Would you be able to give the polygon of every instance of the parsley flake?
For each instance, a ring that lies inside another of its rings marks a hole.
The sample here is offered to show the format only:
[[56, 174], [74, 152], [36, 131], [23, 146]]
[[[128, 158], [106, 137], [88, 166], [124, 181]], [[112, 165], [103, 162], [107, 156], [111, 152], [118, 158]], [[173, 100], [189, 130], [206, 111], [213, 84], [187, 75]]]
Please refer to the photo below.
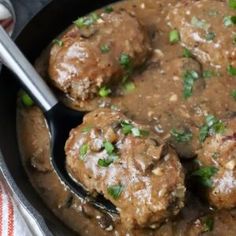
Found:
[[220, 120], [218, 120], [215, 116], [211, 115], [209, 115], [205, 117], [205, 124], [200, 128], [200, 132], [199, 137], [200, 142], [204, 142], [208, 135], [212, 136], [219, 133], [223, 133], [225, 129], [225, 127], [224, 123]]
[[227, 16], [225, 17], [224, 17], [223, 21], [225, 26], [228, 27], [236, 24], [236, 16]]
[[205, 167], [201, 167], [197, 170], [192, 173], [192, 176], [196, 176], [197, 177], [199, 182], [204, 186], [209, 188], [213, 186], [212, 185], [213, 183], [211, 178], [218, 172], [218, 169], [215, 167], [211, 166], [207, 166]]
[[236, 101], [236, 90], [232, 90], [230, 94], [232, 98]]
[[171, 134], [174, 139], [178, 142], [189, 142], [192, 138], [192, 134], [193, 133], [182, 130], [178, 130], [174, 128], [174, 129], [171, 130]]
[[236, 67], [234, 67], [231, 65], [230, 64], [227, 68], [228, 74], [232, 76], [236, 76]]
[[54, 39], [52, 42], [52, 43], [57, 45], [61, 47], [65, 44], [64, 43], [62, 40], [58, 39]]
[[236, 9], [236, 0], [229, 0], [228, 3], [229, 7], [233, 9]]
[[108, 187], [107, 190], [108, 194], [112, 197], [113, 197], [113, 199], [117, 200], [120, 196], [123, 191], [124, 188], [123, 185], [119, 184], [120, 185], [113, 185]]
[[105, 44], [104, 44], [100, 46], [100, 51], [104, 54], [109, 52], [110, 50], [110, 49], [109, 45]]
[[84, 160], [86, 155], [87, 155], [88, 149], [89, 148], [88, 144], [84, 144], [80, 147], [79, 151], [80, 159], [83, 160]]
[[96, 23], [99, 18], [99, 16], [95, 13], [93, 13], [87, 16], [78, 18], [77, 20], [73, 22], [78, 28], [82, 28], [91, 26], [92, 24]]
[[99, 96], [104, 97], [108, 97], [111, 93], [111, 89], [105, 86], [103, 87], [101, 87], [99, 91]]
[[192, 70], [188, 70], [184, 73], [183, 77], [184, 85], [184, 90], [183, 92], [184, 98], [188, 98], [192, 96], [192, 92], [194, 84], [195, 81], [199, 79], [199, 75], [196, 71]]

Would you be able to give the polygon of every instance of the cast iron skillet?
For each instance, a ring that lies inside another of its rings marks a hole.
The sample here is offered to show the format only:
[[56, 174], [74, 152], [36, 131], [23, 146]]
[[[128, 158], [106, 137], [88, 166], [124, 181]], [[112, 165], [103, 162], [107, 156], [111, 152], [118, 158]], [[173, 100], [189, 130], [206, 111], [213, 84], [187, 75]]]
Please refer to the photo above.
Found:
[[[58, 220], [47, 208], [32, 187], [26, 175], [22, 165], [17, 143], [16, 130], [16, 94], [19, 88], [19, 86], [11, 73], [4, 67], [0, 81], [0, 147], [2, 155], [0, 153], [0, 164], [4, 174], [8, 180], [10, 187], [19, 199], [36, 219], [41, 228], [43, 233], [48, 236], [52, 234], [60, 236], [69, 235], [75, 235], [71, 231]], [[115, 0], [93, 0], [92, 2], [85, 0], [54, 0], [37, 15], [30, 22], [24, 29], [18, 37], [16, 41], [21, 50], [22, 50], [28, 59], [33, 63], [40, 54], [43, 49], [76, 18], [110, 3], [115, 2]]]

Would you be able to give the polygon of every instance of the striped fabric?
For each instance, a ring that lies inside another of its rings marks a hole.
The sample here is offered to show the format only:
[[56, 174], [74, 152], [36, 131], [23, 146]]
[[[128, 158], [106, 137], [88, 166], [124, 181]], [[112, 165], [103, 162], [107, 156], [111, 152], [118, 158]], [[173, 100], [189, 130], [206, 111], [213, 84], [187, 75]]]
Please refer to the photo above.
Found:
[[0, 183], [0, 236], [31, 236], [33, 235], [30, 231], [21, 213], [14, 202], [9, 194], [6, 190], [4, 186]]

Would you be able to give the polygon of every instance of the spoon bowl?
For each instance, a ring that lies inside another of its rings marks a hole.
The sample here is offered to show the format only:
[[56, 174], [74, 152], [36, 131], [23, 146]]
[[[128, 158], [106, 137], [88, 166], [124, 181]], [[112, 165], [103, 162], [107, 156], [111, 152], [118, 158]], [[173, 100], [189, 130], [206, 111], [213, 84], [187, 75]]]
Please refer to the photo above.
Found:
[[73, 110], [67, 107], [58, 100], [44, 81], [25, 57], [16, 45], [0, 25], [0, 57], [4, 65], [5, 65], [14, 73], [25, 89], [32, 97], [35, 102], [43, 111], [50, 131], [51, 151], [51, 163], [57, 175], [62, 183], [76, 195], [81, 199], [90, 203], [100, 210], [112, 213], [117, 213], [116, 207], [109, 201], [105, 199], [101, 194], [96, 197], [92, 197], [82, 184], [74, 181], [69, 175], [66, 169], [66, 160], [64, 147], [67, 139], [68, 139], [70, 131], [78, 125], [82, 123], [84, 113], [79, 111]]

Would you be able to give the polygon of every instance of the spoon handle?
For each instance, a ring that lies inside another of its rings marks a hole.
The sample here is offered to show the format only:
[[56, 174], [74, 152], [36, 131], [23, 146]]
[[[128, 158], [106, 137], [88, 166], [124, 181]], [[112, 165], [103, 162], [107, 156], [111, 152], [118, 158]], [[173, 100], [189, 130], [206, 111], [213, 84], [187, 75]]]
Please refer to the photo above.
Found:
[[0, 57], [2, 60], [3, 64], [7, 66], [10, 70], [14, 72], [26, 89], [32, 96], [39, 106], [46, 112], [52, 109], [58, 102], [57, 98], [56, 98], [47, 85], [27, 59], [25, 57], [13, 41], [0, 25]]

